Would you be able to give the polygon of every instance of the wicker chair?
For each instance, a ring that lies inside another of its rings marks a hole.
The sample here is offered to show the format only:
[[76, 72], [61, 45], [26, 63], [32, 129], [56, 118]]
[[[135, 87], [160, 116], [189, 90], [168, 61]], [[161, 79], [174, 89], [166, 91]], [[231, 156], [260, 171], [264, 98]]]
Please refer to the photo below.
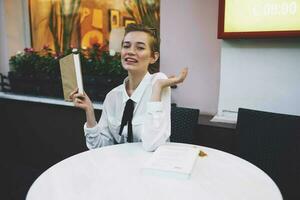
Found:
[[199, 112], [201, 112], [197, 109], [178, 107], [173, 105], [172, 107], [171, 105], [171, 136], [170, 138], [171, 142], [186, 143], [192, 144], [193, 142], [193, 133], [198, 122]]
[[238, 136], [238, 155], [243, 158], [249, 161], [263, 170], [273, 179], [281, 191], [284, 200], [300, 200], [300, 192], [299, 188], [300, 184], [300, 117], [296, 116], [259, 111], [240, 108], [238, 112], [237, 130]]

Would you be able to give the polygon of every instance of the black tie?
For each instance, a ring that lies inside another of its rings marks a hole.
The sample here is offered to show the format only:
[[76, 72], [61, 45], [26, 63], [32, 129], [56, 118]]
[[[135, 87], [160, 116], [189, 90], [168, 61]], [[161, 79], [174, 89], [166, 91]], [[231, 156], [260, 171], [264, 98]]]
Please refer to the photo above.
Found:
[[134, 109], [134, 102], [130, 99], [128, 99], [125, 106], [122, 118], [121, 126], [120, 128], [119, 135], [122, 135], [123, 129], [126, 124], [128, 125], [128, 131], [127, 142], [131, 143], [132, 142], [133, 142], [132, 124], [133, 113]]

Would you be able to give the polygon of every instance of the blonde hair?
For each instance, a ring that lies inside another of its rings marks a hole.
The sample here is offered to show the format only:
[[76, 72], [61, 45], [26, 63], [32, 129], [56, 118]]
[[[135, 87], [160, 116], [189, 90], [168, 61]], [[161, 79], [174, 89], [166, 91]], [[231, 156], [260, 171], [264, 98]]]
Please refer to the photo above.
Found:
[[152, 53], [157, 52], [159, 52], [159, 42], [160, 44], [159, 38], [158, 38], [156, 29], [152, 28], [150, 28], [142, 24], [129, 24], [125, 29], [125, 37], [128, 33], [138, 31], [147, 33], [150, 37], [150, 48], [152, 52]]
[[[128, 33], [133, 32], [139, 31], [142, 32], [147, 33], [149, 37], [149, 44], [152, 56], [154, 56], [154, 53], [157, 52], [159, 53], [160, 40], [156, 30], [155, 28], [151, 28], [146, 26], [142, 24], [129, 24], [125, 29], [125, 33], [124, 38]], [[160, 60], [158, 57], [158, 60], [153, 64], [149, 64], [148, 69], [149, 72], [151, 73], [155, 73], [159, 71], [159, 64]]]

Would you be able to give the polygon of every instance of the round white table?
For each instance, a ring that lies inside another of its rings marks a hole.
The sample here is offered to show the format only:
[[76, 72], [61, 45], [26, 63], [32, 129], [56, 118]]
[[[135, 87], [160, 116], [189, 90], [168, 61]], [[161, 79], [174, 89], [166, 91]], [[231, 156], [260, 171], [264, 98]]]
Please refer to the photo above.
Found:
[[[122, 199], [129, 200], [187, 200], [191, 199], [216, 200], [264, 200], [268, 199], [277, 200], [282, 200], [281, 194], [278, 188], [268, 175], [258, 168], [250, 163], [236, 156], [215, 149], [199, 146], [208, 155], [204, 157], [198, 157], [190, 177], [187, 179], [180, 179], [170, 176], [163, 176], [144, 173], [143, 167], [152, 154], [143, 150], [141, 143], [132, 143], [128, 144], [114, 145], [84, 152], [66, 159], [58, 163], [47, 170], [34, 182], [29, 191], [26, 198], [28, 200], [97, 200], [101, 199], [106, 200], [118, 200]], [[170, 143], [176, 145], [181, 145], [183, 144]]]

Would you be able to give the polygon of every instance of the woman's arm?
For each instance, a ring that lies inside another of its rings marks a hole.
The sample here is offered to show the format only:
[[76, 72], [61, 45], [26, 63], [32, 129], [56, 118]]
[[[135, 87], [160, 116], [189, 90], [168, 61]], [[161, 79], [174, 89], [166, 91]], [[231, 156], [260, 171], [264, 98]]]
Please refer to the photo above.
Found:
[[187, 73], [187, 68], [184, 68], [178, 77], [173, 76], [169, 78], [163, 78], [156, 80], [153, 86], [151, 99], [147, 106], [147, 113], [143, 131], [141, 136], [144, 148], [148, 151], [153, 151], [159, 146], [164, 143], [169, 139], [171, 132], [171, 120], [170, 116], [171, 108], [171, 93], [170, 86], [183, 82], [186, 77]]
[[160, 145], [165, 143], [169, 139], [171, 130], [170, 115], [171, 94], [171, 90], [168, 86], [168, 88], [164, 88], [162, 91], [161, 97], [161, 101], [151, 101], [147, 103], [147, 108], [145, 120], [142, 133], [141, 134], [141, 138], [143, 146], [146, 151], [153, 151]]
[[77, 107], [84, 110], [86, 114], [86, 122], [84, 125], [84, 133], [85, 133], [87, 148], [92, 149], [108, 145], [113, 144], [113, 139], [110, 133], [108, 126], [108, 122], [105, 105], [106, 105], [105, 101], [104, 100], [103, 107], [104, 107], [102, 111], [101, 117], [98, 124], [97, 123], [95, 117], [94, 109], [92, 103], [90, 99], [86, 93], [82, 94], [78, 94], [78, 90], [76, 90], [70, 94], [70, 99], [72, 99], [74, 103], [75, 107]]
[[188, 68], [184, 68], [179, 75], [180, 76], [171, 76], [167, 79], [158, 79], [155, 83], [153, 87], [151, 99], [151, 101], [161, 101], [162, 94], [162, 90], [167, 87], [168, 87], [181, 83], [185, 80], [186, 77], [188, 72]]
[[99, 123], [92, 127], [88, 127], [88, 123], [86, 122], [84, 126], [84, 131], [86, 139], [86, 144], [89, 149], [93, 149], [105, 146], [114, 144], [113, 136], [112, 135], [109, 129], [108, 123], [108, 119], [107, 115], [106, 108], [104, 105], [103, 107], [100, 120], [99, 119]]

